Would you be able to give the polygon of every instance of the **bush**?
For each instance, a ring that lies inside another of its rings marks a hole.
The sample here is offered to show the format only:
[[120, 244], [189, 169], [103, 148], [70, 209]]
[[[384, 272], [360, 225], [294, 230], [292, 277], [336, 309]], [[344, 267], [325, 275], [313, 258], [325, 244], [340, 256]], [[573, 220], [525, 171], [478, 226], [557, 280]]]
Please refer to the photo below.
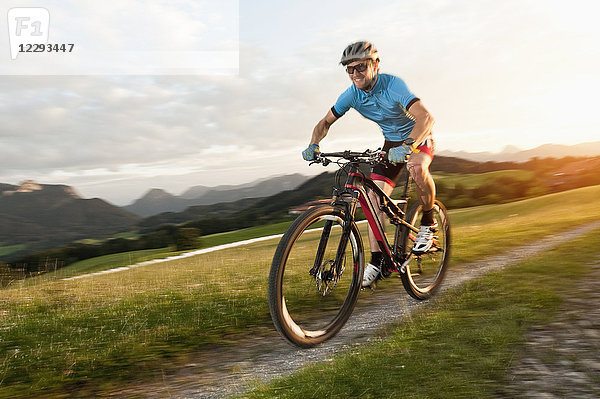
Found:
[[188, 228], [179, 228], [176, 235], [176, 250], [180, 251], [185, 250], [197, 248], [199, 245], [200, 229], [195, 228], [186, 227]]

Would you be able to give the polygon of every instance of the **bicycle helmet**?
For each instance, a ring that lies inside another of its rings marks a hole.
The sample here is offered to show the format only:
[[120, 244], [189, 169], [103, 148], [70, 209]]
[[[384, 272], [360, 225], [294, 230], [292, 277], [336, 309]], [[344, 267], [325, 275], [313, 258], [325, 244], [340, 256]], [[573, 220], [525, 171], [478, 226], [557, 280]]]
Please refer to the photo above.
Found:
[[379, 56], [377, 50], [373, 44], [367, 41], [360, 41], [351, 44], [347, 46], [343, 52], [340, 64], [344, 65], [344, 66], [351, 62], [356, 61], [368, 59], [375, 61], [379, 61]]

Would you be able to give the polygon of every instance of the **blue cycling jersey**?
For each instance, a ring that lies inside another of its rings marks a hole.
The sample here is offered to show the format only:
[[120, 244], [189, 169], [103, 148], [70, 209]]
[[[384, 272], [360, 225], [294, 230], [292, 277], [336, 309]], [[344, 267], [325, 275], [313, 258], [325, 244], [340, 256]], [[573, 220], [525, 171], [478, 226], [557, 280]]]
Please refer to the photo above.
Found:
[[386, 140], [391, 141], [402, 141], [410, 135], [415, 122], [407, 110], [413, 103], [419, 100], [408, 88], [404, 81], [400, 78], [389, 74], [379, 74], [375, 85], [372, 90], [368, 92], [358, 89], [353, 84], [341, 94], [332, 109], [333, 114], [338, 118], [344, 115], [350, 108], [354, 108], [364, 117], [375, 122], [379, 125]]

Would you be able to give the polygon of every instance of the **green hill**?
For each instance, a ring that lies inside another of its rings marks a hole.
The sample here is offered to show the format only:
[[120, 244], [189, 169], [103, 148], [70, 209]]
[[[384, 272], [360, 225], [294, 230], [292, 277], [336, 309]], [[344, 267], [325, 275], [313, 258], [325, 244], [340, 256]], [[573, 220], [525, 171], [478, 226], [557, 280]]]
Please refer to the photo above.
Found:
[[[0, 242], [3, 246], [26, 245], [28, 251], [37, 248], [48, 248], [81, 239], [93, 237], [97, 238], [108, 237], [118, 232], [130, 229], [141, 219], [137, 216], [97, 198], [93, 199], [84, 199], [78, 196], [71, 187], [63, 185], [39, 185], [29, 180], [19, 187], [5, 185], [0, 195]], [[18, 253], [11, 254], [14, 258]]]

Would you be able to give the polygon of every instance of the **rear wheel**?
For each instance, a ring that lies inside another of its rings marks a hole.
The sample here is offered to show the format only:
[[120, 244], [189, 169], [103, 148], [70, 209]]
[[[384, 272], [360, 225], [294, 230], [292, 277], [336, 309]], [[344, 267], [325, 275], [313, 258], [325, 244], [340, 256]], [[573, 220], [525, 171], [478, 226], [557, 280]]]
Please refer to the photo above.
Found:
[[275, 326], [282, 336], [292, 343], [302, 347], [312, 347], [334, 336], [348, 320], [356, 303], [361, 285], [364, 263], [364, 256], [361, 238], [356, 226], [353, 222], [343, 235], [346, 223], [344, 211], [329, 205], [313, 207], [297, 218], [284, 235], [279, 244], [273, 259], [269, 280], [269, 302], [271, 315]]
[[[410, 259], [405, 268], [400, 273], [404, 287], [411, 296], [420, 300], [429, 298], [436, 292], [444, 278], [450, 257], [450, 226], [447, 211], [441, 202], [435, 200], [434, 209], [434, 217], [438, 225], [438, 229], [434, 237], [434, 242], [431, 248], [426, 252], [417, 256], [411, 252], [417, 233], [403, 226], [399, 227], [402, 231], [402, 249], [406, 259]], [[406, 221], [419, 230], [422, 211], [421, 204], [415, 204], [407, 213]]]

